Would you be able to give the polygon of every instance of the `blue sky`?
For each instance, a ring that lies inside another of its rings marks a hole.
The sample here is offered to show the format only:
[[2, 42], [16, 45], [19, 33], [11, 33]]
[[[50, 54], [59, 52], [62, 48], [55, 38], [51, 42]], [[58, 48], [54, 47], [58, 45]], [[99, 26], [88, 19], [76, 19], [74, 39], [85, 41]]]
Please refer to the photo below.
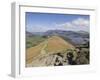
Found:
[[26, 30], [30, 32], [44, 32], [48, 30], [53, 30], [57, 29], [64, 30], [79, 31], [82, 31], [80, 30], [84, 31], [88, 31], [89, 33], [89, 22], [90, 18], [89, 20], [89, 15], [82, 15], [68, 14], [59, 14], [45, 13], [40, 13], [26, 12], [26, 16], [25, 14], [26, 20]]

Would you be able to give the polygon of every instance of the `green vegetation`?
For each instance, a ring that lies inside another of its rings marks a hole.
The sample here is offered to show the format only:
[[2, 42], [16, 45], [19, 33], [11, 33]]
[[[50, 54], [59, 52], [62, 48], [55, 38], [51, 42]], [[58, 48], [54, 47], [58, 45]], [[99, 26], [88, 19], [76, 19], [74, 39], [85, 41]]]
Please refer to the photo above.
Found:
[[27, 66], [51, 66], [49, 65], [57, 66], [72, 65], [76, 65], [89, 64], [90, 61], [89, 56], [90, 58], [89, 45], [89, 41], [85, 41], [85, 43], [84, 44], [80, 44], [74, 45], [70, 44], [69, 41], [67, 41], [62, 38], [58, 36], [46, 37], [48, 36], [39, 36], [33, 35], [35, 36], [30, 36], [32, 37], [28, 36], [26, 38], [26, 46], [27, 50], [25, 51], [27, 51], [26, 62]]
[[26, 37], [26, 48], [29, 48], [37, 45], [46, 39], [46, 37], [38, 36], [34, 36], [30, 37]]

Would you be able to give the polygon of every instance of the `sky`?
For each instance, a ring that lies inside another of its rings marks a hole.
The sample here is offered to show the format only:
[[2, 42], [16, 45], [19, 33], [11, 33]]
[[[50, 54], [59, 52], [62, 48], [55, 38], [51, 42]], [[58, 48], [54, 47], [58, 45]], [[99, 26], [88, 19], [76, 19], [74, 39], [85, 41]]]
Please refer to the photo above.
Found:
[[56, 13], [58, 14], [52, 13], [38, 13], [30, 12], [26, 12], [25, 15], [25, 20], [26, 30], [30, 32], [44, 32], [48, 30], [59, 30], [74, 31], [85, 31], [89, 32], [89, 26], [90, 16], [88, 15], [71, 14], [60, 14]]

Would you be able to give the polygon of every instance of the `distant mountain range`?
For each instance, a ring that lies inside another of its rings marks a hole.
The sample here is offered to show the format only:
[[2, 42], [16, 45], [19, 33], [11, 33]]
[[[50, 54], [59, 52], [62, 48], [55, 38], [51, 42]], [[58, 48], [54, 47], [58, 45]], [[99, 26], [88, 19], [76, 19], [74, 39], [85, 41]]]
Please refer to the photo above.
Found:
[[49, 30], [45, 32], [27, 32], [26, 30], [26, 36], [30, 36], [28, 37], [36, 35], [37, 36], [52, 36], [56, 35], [61, 37], [66, 40], [68, 40], [74, 44], [83, 44], [87, 41], [89, 41], [89, 33], [84, 31], [80, 31], [74, 32], [76, 31], [71, 31], [57, 30]]
[[26, 36], [29, 37], [34, 36], [34, 34], [30, 32], [26, 31]]

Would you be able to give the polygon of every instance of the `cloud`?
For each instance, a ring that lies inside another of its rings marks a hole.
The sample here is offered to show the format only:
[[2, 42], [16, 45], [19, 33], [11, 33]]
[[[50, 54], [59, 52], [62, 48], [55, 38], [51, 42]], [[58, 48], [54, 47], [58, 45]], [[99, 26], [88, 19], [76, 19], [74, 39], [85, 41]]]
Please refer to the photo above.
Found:
[[72, 24], [76, 26], [83, 26], [83, 27], [87, 26], [88, 28], [89, 24], [89, 20], [83, 19], [84, 18], [79, 18], [76, 20], [72, 21]]
[[61, 24], [57, 24], [55, 25], [61, 28], [67, 30], [80, 31], [81, 30], [90, 32], [89, 31], [89, 20], [87, 19], [81, 18], [77, 18], [77, 19], [67, 22]]
[[50, 30], [52, 30], [52, 28], [41, 25], [33, 25], [35, 26], [31, 25], [29, 25], [31, 26], [27, 28], [27, 31], [32, 32], [44, 32]]
[[72, 24], [69, 22], [64, 22], [66, 23], [59, 24], [55, 24], [55, 26], [62, 27], [72, 27]]
[[44, 32], [48, 30], [57, 30], [55, 29], [63, 30], [67, 30], [71, 31], [69, 30], [74, 31], [85, 31], [89, 32], [89, 19], [82, 18], [78, 18], [76, 19], [75, 19], [71, 21], [67, 21], [63, 23], [57, 24], [59, 23], [54, 24], [56, 23], [53, 23], [49, 25], [43, 24], [45, 25], [39, 24], [35, 24], [33, 25], [34, 24], [27, 25], [27, 31], [34, 32]]

